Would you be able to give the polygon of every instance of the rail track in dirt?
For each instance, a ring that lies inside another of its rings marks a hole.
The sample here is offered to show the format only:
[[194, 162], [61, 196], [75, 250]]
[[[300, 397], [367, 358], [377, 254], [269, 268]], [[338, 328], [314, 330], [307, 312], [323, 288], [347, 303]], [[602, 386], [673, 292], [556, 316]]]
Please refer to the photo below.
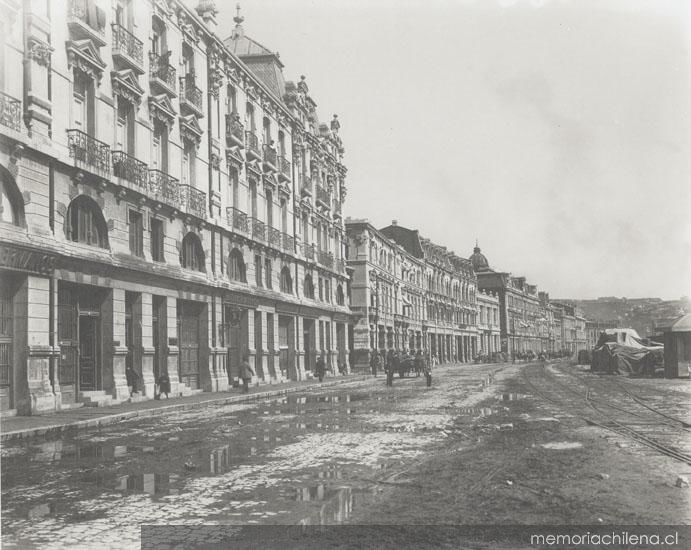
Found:
[[580, 372], [570, 372], [562, 365], [552, 363], [527, 365], [523, 370], [523, 379], [531, 392], [575, 417], [580, 418], [588, 424], [608, 430], [646, 447], [657, 453], [691, 465], [691, 453], [682, 447], [691, 443], [691, 433], [690, 424], [686, 420], [648, 403], [642, 395], [631, 391], [629, 385], [617, 380], [587, 375]]

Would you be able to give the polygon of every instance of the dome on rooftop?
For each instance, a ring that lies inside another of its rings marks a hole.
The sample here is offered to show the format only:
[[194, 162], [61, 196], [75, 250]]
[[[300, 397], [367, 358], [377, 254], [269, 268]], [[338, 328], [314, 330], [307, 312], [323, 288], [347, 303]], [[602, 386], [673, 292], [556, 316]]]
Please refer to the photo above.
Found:
[[473, 253], [470, 257], [470, 260], [475, 272], [489, 270], [489, 264], [487, 259], [481, 252], [481, 248], [476, 244]]

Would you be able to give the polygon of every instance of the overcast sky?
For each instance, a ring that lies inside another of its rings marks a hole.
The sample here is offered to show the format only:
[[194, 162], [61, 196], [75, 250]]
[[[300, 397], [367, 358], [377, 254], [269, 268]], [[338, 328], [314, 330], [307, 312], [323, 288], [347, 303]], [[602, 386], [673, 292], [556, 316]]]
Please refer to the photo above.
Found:
[[[357, 0], [242, 0], [245, 33], [281, 55], [287, 81], [305, 74], [322, 122], [338, 112], [346, 153], [348, 195], [344, 214], [369, 220], [379, 228], [395, 219], [467, 258], [477, 238], [492, 267], [524, 276], [554, 297], [590, 298], [606, 295], [675, 298], [691, 293], [691, 2], [680, 0], [511, 1]], [[221, 36], [230, 34], [235, 3], [218, 1]]]

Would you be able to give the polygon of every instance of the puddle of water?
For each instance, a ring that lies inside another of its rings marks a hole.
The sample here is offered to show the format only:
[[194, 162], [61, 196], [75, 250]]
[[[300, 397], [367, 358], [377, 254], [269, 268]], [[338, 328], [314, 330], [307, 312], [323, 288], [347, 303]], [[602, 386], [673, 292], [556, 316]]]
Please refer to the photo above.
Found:
[[578, 442], [553, 442], [547, 443], [541, 445], [543, 448], [555, 450], [568, 450], [572, 449], [581, 448], [582, 444]]
[[463, 407], [458, 409], [459, 413], [462, 415], [476, 417], [486, 417], [491, 416], [499, 412], [497, 409], [489, 407]]

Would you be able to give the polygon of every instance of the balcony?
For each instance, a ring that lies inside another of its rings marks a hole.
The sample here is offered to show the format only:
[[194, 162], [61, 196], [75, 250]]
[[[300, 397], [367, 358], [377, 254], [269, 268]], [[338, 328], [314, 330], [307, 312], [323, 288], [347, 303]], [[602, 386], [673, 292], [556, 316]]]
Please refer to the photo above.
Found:
[[259, 141], [257, 135], [252, 131], [249, 130], [245, 132], [246, 149], [248, 156], [256, 160], [261, 160], [261, 153], [259, 147]]
[[20, 132], [22, 125], [22, 106], [21, 101], [1, 92], [0, 93], [0, 124], [15, 131]]
[[226, 114], [226, 147], [238, 147], [242, 150], [245, 146], [244, 139], [245, 132], [244, 129], [244, 125], [241, 123], [237, 114]]
[[150, 51], [150, 73], [149, 71], [150, 85], [153, 90], [159, 93], [165, 93], [172, 97], [176, 97], [176, 86], [175, 82], [176, 76], [176, 69], [168, 63], [169, 55], [159, 55]]
[[293, 254], [295, 250], [295, 241], [294, 237], [286, 233], [282, 233], [282, 241], [283, 250], [289, 253]]
[[264, 170], [273, 172], [277, 171], [278, 167], [277, 157], [277, 153], [275, 149], [269, 145], [263, 145], [263, 162]]
[[75, 159], [75, 166], [103, 177], [109, 177], [111, 168], [111, 154], [110, 147], [106, 144], [77, 129], [67, 130], [68, 138], [68, 146], [70, 156]]
[[184, 77], [180, 77], [180, 104], [182, 112], [186, 111], [189, 114], [194, 114], [199, 117], [203, 116], [203, 93], [201, 89], [196, 86], [194, 76], [189, 74]]
[[188, 184], [183, 184], [179, 186], [180, 206], [182, 211], [202, 219], [206, 219], [207, 215], [206, 193]]
[[320, 250], [318, 253], [318, 262], [322, 265], [328, 268], [333, 268], [334, 264], [334, 257], [332, 253], [325, 251]]
[[330, 208], [330, 195], [328, 191], [320, 185], [316, 185], [316, 201], [326, 208]]
[[266, 241], [266, 227], [264, 223], [260, 220], [256, 218], [250, 218], [248, 219], [253, 239], [257, 240]]
[[113, 171], [113, 175], [126, 181], [133, 185], [136, 190], [146, 194], [148, 179], [148, 168], [146, 164], [131, 156], [122, 151], [112, 151]]
[[234, 207], [227, 207], [227, 223], [233, 230], [242, 232], [243, 233], [249, 233], [248, 217], [245, 213]]
[[98, 48], [106, 44], [105, 33], [105, 11], [96, 5], [96, 0], [69, 0], [67, 19], [68, 25], [71, 34], [74, 39], [91, 39]]
[[283, 155], [279, 155], [278, 160], [279, 178], [287, 182], [291, 180], [291, 175], [292, 169], [291, 162]]
[[116, 23], [112, 23], [113, 45], [113, 54], [114, 60], [131, 69], [140, 74], [144, 73], [143, 60], [143, 43], [123, 26]]
[[306, 259], [314, 261], [315, 255], [315, 248], [313, 244], [305, 243], [303, 243], [303, 253]]
[[282, 249], [282, 232], [275, 228], [268, 227], [267, 230], [268, 243], [275, 248], [279, 250]]
[[179, 208], [179, 180], [157, 169], [149, 169], [149, 187], [153, 198], [158, 201], [175, 208]]
[[304, 197], [309, 196], [310, 198], [313, 194], [313, 190], [312, 179], [308, 175], [303, 175], [302, 180], [301, 191], [301, 195]]

